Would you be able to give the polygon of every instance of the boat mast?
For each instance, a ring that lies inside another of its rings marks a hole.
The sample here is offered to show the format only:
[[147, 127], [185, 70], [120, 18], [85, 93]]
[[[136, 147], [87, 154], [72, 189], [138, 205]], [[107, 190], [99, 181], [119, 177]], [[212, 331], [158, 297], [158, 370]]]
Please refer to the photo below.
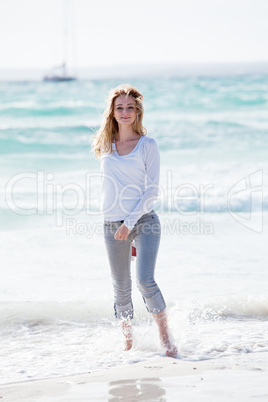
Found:
[[70, 5], [69, 0], [63, 0], [63, 57], [62, 70], [63, 76], [67, 76], [68, 52], [69, 52], [69, 7]]
[[43, 79], [45, 81], [55, 82], [66, 81], [71, 81], [76, 80], [76, 77], [68, 75], [68, 64], [70, 52], [69, 40], [70, 36], [70, 22], [71, 18], [70, 5], [70, 0], [63, 0], [63, 32], [62, 55], [62, 64], [59, 66], [54, 68], [54, 73], [46, 75]]

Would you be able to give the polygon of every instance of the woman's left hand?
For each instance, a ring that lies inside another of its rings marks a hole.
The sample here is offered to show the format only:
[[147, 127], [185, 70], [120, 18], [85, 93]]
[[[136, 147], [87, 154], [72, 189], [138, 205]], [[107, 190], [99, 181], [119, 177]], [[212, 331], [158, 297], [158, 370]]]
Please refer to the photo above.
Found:
[[124, 223], [118, 228], [118, 229], [115, 234], [114, 237], [117, 240], [126, 240], [130, 232], [130, 229], [127, 228]]

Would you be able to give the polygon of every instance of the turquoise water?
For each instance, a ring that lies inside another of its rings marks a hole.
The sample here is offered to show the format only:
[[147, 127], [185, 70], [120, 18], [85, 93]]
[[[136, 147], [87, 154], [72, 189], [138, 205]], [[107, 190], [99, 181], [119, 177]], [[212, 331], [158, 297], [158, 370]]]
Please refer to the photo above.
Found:
[[[4, 371], [1, 383], [49, 376], [84, 372], [123, 363], [131, 364], [162, 353], [155, 328], [134, 285], [133, 293], [135, 314], [133, 351], [127, 354], [122, 351], [120, 330], [114, 321], [111, 280], [102, 237], [102, 218], [99, 213], [100, 199], [99, 163], [90, 151], [90, 139], [99, 127], [107, 93], [110, 88], [122, 83], [117, 80], [98, 80], [64, 83], [22, 82], [0, 82], [0, 239], [1, 243], [0, 318], [2, 352], [1, 361]], [[267, 327], [268, 307], [267, 291], [268, 145], [268, 76], [250, 75], [246, 76], [141, 79], [129, 81], [145, 95], [145, 124], [149, 135], [158, 140], [161, 156], [160, 198], [156, 205], [162, 224], [162, 238], [157, 267], [157, 278], [167, 302], [171, 327], [181, 358], [191, 360], [210, 359], [240, 353], [268, 351]]]
[[[268, 76], [245, 76], [241, 77], [159, 79], [132, 81], [145, 95], [145, 125], [150, 135], [157, 139], [161, 151], [163, 176], [162, 183], [166, 181], [166, 173], [169, 169], [180, 167], [180, 182], [192, 180], [207, 181], [209, 174], [215, 186], [217, 184], [216, 194], [210, 199], [208, 211], [225, 211], [226, 188], [241, 176], [261, 169], [266, 181], [267, 163], [268, 131]], [[61, 175], [71, 171], [74, 176], [82, 171], [99, 171], [99, 165], [90, 152], [90, 139], [99, 127], [105, 105], [104, 100], [108, 90], [120, 82], [110, 81], [81, 81], [56, 84], [37, 82], [0, 83], [0, 143], [2, 183], [18, 171], [40, 171], [57, 173], [61, 181]], [[247, 203], [240, 199], [235, 208], [242, 212], [247, 210]], [[265, 196], [263, 209], [268, 209], [267, 200]], [[23, 197], [28, 197], [26, 182]], [[187, 173], [185, 177], [183, 171], [186, 167]], [[94, 201], [98, 206], [98, 197]]]
[[[259, 77], [246, 76], [230, 78], [203, 78], [157, 79], [150, 81], [132, 81], [145, 95], [145, 124], [148, 130], [158, 141], [162, 151], [177, 150], [181, 155], [186, 150], [210, 150], [212, 159], [217, 160], [221, 148], [221, 154], [231, 152], [235, 160], [239, 155], [234, 156], [234, 151], [238, 151], [257, 156], [262, 155], [262, 150], [267, 144], [267, 133], [268, 125], [267, 118], [268, 84], [267, 76]], [[1, 153], [7, 154], [28, 153], [33, 158], [36, 153], [49, 157], [53, 154], [63, 154], [67, 157], [73, 155], [84, 154], [90, 133], [98, 128], [104, 106], [104, 98], [108, 90], [119, 83], [118, 81], [99, 81], [87, 82], [60, 83], [58, 87], [49, 83], [0, 83]]]

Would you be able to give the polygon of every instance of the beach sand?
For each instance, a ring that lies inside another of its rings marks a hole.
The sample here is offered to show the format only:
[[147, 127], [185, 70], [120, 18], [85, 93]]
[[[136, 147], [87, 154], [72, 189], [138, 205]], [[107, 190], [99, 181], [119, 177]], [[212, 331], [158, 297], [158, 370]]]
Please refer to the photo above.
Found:
[[104, 401], [186, 401], [259, 401], [268, 401], [268, 395], [268, 352], [263, 352], [228, 356], [221, 358], [194, 362], [158, 356], [145, 361], [129, 365], [123, 365], [92, 373], [24, 382], [4, 385], [0, 386], [0, 400], [7, 402], [20, 402], [47, 401], [51, 402]]

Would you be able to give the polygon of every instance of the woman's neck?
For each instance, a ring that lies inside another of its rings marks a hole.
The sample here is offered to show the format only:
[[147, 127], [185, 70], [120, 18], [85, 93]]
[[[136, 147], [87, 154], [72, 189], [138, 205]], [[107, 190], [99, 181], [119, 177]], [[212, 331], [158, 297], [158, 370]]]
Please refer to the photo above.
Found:
[[139, 137], [139, 133], [138, 135], [133, 129], [133, 126], [119, 126], [119, 129], [116, 135], [115, 136], [115, 141], [119, 142], [117, 141], [123, 142], [125, 141], [134, 139]]

